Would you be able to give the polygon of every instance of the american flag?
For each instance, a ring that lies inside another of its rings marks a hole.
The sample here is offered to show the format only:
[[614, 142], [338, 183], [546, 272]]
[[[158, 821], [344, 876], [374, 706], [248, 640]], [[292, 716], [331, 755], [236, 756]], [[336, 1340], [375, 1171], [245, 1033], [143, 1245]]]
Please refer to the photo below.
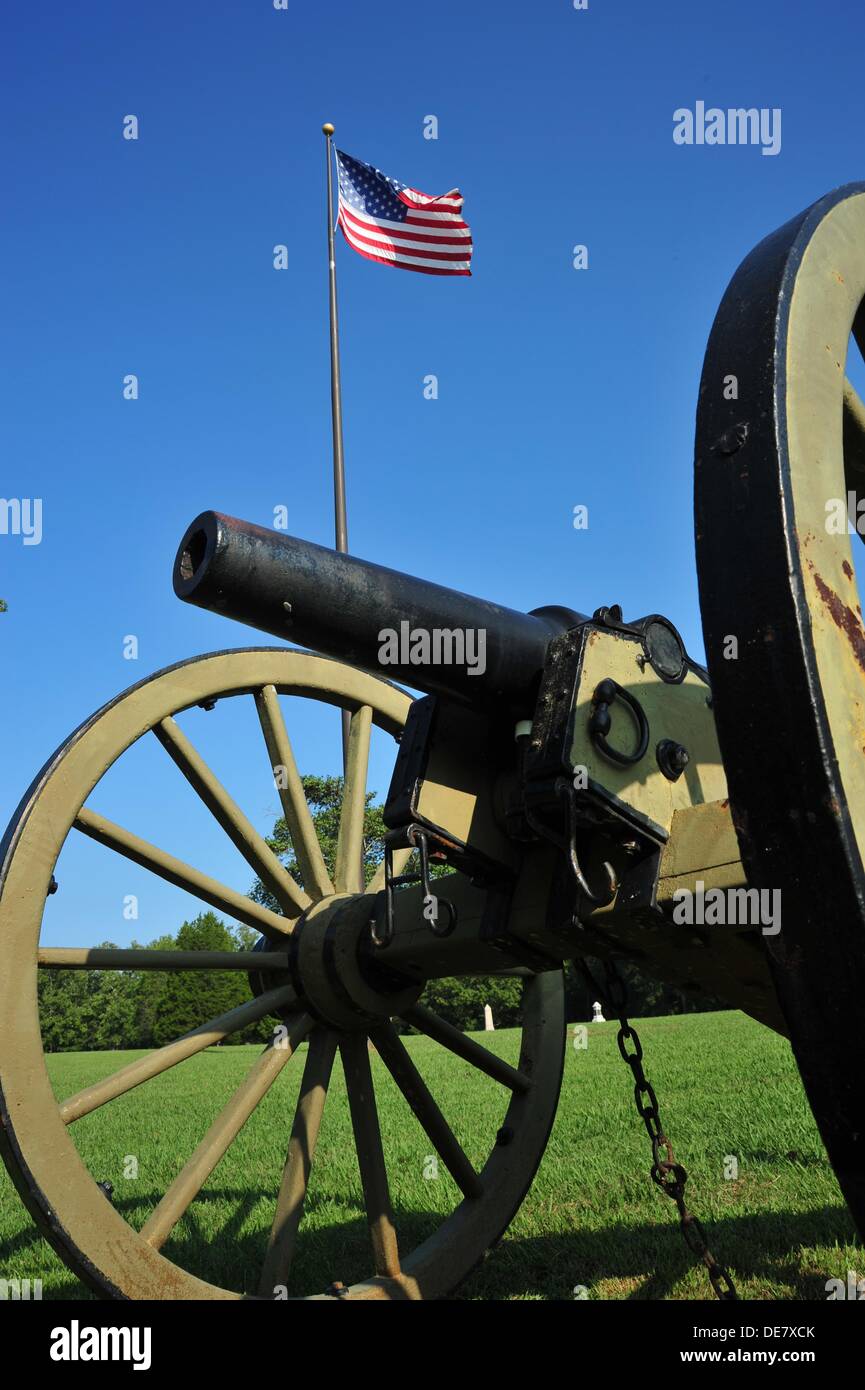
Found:
[[424, 194], [386, 175], [374, 167], [337, 150], [339, 197], [338, 222], [348, 243], [364, 257], [385, 264], [435, 275], [471, 275], [472, 233], [461, 214], [464, 199], [456, 188], [438, 198]]

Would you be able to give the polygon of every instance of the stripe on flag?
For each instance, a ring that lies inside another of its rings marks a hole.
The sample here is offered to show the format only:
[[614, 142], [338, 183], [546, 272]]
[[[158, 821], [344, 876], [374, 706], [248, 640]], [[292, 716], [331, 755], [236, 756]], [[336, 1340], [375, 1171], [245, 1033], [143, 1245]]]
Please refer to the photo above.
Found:
[[374, 167], [337, 150], [339, 204], [338, 223], [348, 244], [362, 256], [380, 263], [429, 274], [448, 275], [471, 275], [472, 232], [462, 217], [463, 198], [457, 189], [437, 197], [425, 194], [389, 177]]

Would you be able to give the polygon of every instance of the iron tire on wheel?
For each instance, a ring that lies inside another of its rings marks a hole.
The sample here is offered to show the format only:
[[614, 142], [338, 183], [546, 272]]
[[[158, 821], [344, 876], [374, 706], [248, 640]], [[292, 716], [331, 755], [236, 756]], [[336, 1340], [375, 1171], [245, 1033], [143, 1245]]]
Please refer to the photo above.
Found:
[[844, 376], [850, 334], [865, 352], [865, 184], [852, 184], [827, 195], [761, 243], [736, 271], [715, 320], [703, 369], [697, 424], [695, 488], [696, 538], [703, 626], [718, 730], [740, 849], [751, 887], [781, 893], [781, 930], [762, 938], [805, 1088], [835, 1172], [861, 1234], [865, 1237], [865, 1077], [861, 1062], [861, 1008], [865, 983], [865, 634], [846, 523], [837, 535], [827, 520], [849, 491], [865, 492], [865, 408]]

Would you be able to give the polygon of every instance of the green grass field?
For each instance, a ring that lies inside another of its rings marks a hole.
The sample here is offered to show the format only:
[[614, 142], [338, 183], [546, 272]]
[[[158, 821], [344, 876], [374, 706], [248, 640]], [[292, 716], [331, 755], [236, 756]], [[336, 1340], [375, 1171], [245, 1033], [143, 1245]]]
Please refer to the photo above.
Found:
[[[787, 1043], [739, 1013], [727, 1012], [646, 1020], [639, 1025], [647, 1066], [676, 1155], [689, 1171], [689, 1204], [706, 1226], [714, 1253], [730, 1268], [743, 1298], [826, 1299], [825, 1280], [865, 1270], [865, 1259], [818, 1136]], [[677, 1228], [675, 1207], [651, 1182], [649, 1141], [634, 1108], [630, 1074], [618, 1055], [614, 1024], [589, 1026], [589, 1048], [577, 1051], [568, 1039], [562, 1096], [551, 1139], [532, 1189], [505, 1237], [457, 1294], [466, 1299], [570, 1299], [581, 1285], [592, 1299], [691, 1299], [712, 1296], [703, 1270], [695, 1266]], [[113, 1182], [115, 1204], [139, 1227], [258, 1054], [258, 1047], [229, 1047], [207, 1051], [77, 1123], [73, 1134], [93, 1175]], [[215, 1172], [163, 1253], [208, 1280], [228, 1286], [255, 1289], [302, 1066], [300, 1056], [288, 1066]], [[320, 1292], [336, 1278], [348, 1283], [370, 1274], [369, 1248], [341, 1068], [336, 1064], [290, 1286], [293, 1293]], [[423, 1176], [431, 1146], [377, 1057], [372, 1058], [400, 1246], [406, 1251], [428, 1235], [455, 1203], [456, 1188], [441, 1165], [436, 1180]], [[505, 1109], [505, 1091], [424, 1037], [412, 1037], [408, 1048], [473, 1163], [482, 1165]], [[0, 1175], [0, 1278], [42, 1278], [44, 1298], [88, 1296], [36, 1232], [4, 1171]], [[48, 1061], [58, 1097], [64, 1097], [115, 1070], [137, 1054], [83, 1053], [54, 1055]], [[519, 1033], [507, 1029], [481, 1039], [515, 1064]], [[138, 1158], [138, 1179], [123, 1178], [126, 1155]], [[727, 1155], [737, 1158], [738, 1176], [724, 1178]]]

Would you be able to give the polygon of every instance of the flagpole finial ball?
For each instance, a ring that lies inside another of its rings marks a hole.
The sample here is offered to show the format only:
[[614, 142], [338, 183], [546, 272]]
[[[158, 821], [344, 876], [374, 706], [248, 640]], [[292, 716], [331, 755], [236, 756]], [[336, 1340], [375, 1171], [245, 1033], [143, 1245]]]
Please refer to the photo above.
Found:
[[325, 135], [329, 137], [334, 134], [335, 127], [330, 123], [325, 123], [322, 127], [322, 131]]

